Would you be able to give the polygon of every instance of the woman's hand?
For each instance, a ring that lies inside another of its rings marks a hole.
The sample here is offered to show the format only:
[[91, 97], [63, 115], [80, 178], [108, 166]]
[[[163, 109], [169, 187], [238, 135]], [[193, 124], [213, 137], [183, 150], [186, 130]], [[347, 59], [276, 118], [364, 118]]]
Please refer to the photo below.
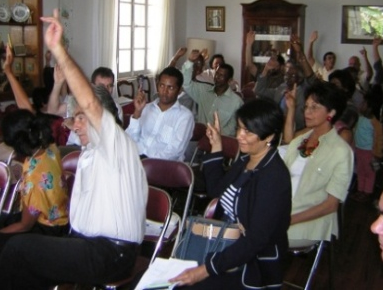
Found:
[[209, 139], [210, 143], [212, 147], [211, 153], [222, 151], [222, 144], [220, 132], [220, 125], [219, 121], [218, 114], [216, 111], [214, 114], [214, 125], [212, 125], [209, 123], [207, 123], [207, 127], [206, 134]]
[[14, 58], [13, 55], [12, 50], [8, 44], [6, 47], [6, 56], [5, 61], [3, 65], [3, 69], [5, 73], [12, 73], [12, 66]]
[[205, 279], [209, 276], [205, 265], [202, 265], [197, 267], [188, 269], [182, 272], [182, 273], [175, 277], [169, 280], [169, 282], [176, 283], [180, 286], [185, 285], [192, 285]]

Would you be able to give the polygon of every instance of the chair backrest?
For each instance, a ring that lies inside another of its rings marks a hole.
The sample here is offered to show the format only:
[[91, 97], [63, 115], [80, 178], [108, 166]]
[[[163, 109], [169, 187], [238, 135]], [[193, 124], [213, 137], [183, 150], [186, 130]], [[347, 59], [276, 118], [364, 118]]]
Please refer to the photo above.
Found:
[[206, 125], [202, 123], [196, 122], [193, 131], [192, 136], [190, 141], [198, 141], [203, 137], [206, 135], [206, 129], [207, 129]]
[[1, 194], [0, 199], [0, 212], [2, 211], [5, 201], [7, 197], [10, 186], [11, 180], [11, 172], [9, 166], [4, 162], [0, 161], [0, 190]]
[[[228, 136], [222, 135], [221, 137], [222, 143], [222, 147], [223, 155], [227, 164], [227, 165], [231, 165], [238, 157], [240, 152], [239, 148], [239, 144], [236, 138]], [[190, 164], [192, 164], [197, 160], [195, 160], [198, 154], [198, 152], [202, 152], [203, 154], [208, 153], [211, 151], [211, 147], [210, 142], [207, 136], [206, 135], [200, 139], [198, 143], [197, 147], [191, 159]]]
[[19, 194], [19, 188], [21, 184], [22, 180], [23, 179], [19, 179], [15, 184], [11, 185], [8, 191], [8, 193], [5, 199], [4, 204], [2, 210], [2, 212], [6, 214], [10, 214], [12, 212]]
[[[172, 205], [170, 196], [167, 192], [159, 188], [153, 186], [149, 186], [149, 191], [148, 200], [146, 208], [146, 218], [163, 224], [161, 232], [157, 240], [156, 244], [150, 263], [152, 263], [158, 254], [161, 248], [165, 233], [169, 224], [172, 213]], [[153, 241], [152, 236], [149, 240]]]
[[71, 196], [73, 187], [75, 178], [75, 173], [74, 173], [70, 171], [64, 171], [64, 174], [67, 185], [68, 195], [69, 199]]
[[[151, 85], [150, 80], [148, 76], [140, 75], [137, 78], [138, 89], [140, 89], [144, 92], [146, 93], [147, 97], [147, 101], [150, 102], [151, 100]], [[142, 88], [138, 87], [140, 86], [141, 79], [142, 81]]]
[[81, 153], [81, 151], [79, 150], [75, 150], [62, 157], [62, 166], [64, 171], [69, 171], [75, 174], [76, 172], [78, 160]]
[[151, 158], [141, 160], [147, 177], [149, 185], [163, 188], [176, 189], [184, 188], [187, 189], [187, 195], [179, 230], [179, 233], [181, 233], [186, 220], [189, 209], [190, 204], [193, 191], [194, 181], [194, 175], [192, 170], [189, 165], [183, 162], [177, 161], [168, 160]]
[[135, 94], [135, 90], [133, 82], [126, 80], [118, 80], [117, 83], [117, 88], [118, 96], [121, 97], [126, 97], [132, 99], [134, 98]]

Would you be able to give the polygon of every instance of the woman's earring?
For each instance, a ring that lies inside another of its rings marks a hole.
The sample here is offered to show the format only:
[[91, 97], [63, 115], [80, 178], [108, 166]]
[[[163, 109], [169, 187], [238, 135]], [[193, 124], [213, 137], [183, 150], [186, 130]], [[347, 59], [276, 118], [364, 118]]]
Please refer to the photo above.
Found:
[[267, 142], [266, 144], [269, 148], [271, 146], [271, 142]]
[[332, 118], [332, 116], [328, 115], [326, 119], [328, 122], [331, 122]]

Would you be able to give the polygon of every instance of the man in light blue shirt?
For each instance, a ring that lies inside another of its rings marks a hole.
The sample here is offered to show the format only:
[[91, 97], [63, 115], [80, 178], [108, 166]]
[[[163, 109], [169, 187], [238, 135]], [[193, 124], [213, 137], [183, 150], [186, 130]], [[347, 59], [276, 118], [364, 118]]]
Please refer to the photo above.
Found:
[[152, 102], [147, 104], [144, 93], [139, 91], [134, 100], [135, 111], [131, 118], [129, 126], [126, 131], [137, 144], [140, 155], [145, 157], [184, 161], [185, 151], [190, 140], [194, 126], [194, 120], [193, 115], [190, 110], [180, 104], [177, 98], [181, 90], [183, 83], [183, 77], [180, 71], [173, 67], [167, 67], [159, 74], [159, 80], [157, 84], [158, 98]]

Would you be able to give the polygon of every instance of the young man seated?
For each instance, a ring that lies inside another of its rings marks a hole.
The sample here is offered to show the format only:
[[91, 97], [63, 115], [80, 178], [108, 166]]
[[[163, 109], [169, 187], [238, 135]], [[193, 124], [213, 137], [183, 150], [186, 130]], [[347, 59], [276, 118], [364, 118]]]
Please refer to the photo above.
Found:
[[135, 96], [134, 101], [135, 110], [130, 120], [129, 127], [125, 130], [137, 144], [140, 155], [152, 158], [156, 158], [183, 161], [186, 148], [191, 138], [194, 126], [194, 119], [193, 115], [189, 109], [179, 103], [178, 96], [182, 89], [183, 79], [182, 73], [177, 69], [173, 67], [167, 67], [160, 73], [157, 85], [158, 97], [153, 102], [146, 104], [145, 94], [141, 91]]

